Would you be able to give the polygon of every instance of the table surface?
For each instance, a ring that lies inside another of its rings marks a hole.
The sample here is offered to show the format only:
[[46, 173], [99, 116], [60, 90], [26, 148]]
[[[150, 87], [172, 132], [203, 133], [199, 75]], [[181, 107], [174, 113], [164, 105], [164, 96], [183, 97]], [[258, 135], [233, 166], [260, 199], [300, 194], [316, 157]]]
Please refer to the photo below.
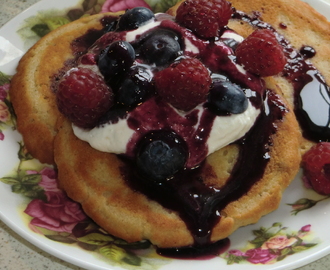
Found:
[[[31, 244], [13, 231], [0, 220], [0, 270], [15, 270], [13, 269], [36, 270], [44, 269], [51, 270], [81, 270], [83, 269], [59, 259], [47, 253]], [[0, 27], [12, 18], [33, 4], [40, 0], [0, 0]], [[321, 259], [298, 269], [301, 270], [328, 270], [330, 263], [330, 255], [329, 255]]]

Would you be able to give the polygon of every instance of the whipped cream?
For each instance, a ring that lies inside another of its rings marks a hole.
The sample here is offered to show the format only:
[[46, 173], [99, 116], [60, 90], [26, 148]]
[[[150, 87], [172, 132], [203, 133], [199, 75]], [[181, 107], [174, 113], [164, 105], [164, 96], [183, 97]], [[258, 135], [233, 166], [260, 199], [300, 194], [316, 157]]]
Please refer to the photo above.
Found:
[[[126, 117], [115, 123], [111, 123], [96, 127], [90, 130], [83, 129], [72, 124], [74, 134], [80, 139], [87, 142], [96, 150], [117, 154], [127, 154], [131, 151], [127, 147], [138, 131], [136, 131], [129, 127], [127, 120], [130, 118], [132, 113], [128, 113]], [[257, 118], [260, 113], [260, 109], [256, 109], [249, 101], [247, 110], [240, 114], [234, 114], [226, 116], [216, 116], [213, 122], [210, 134], [206, 141], [207, 149], [208, 147], [207, 155], [208, 155], [237, 140], [244, 136], [254, 124]], [[198, 119], [196, 124], [192, 129], [196, 131], [200, 128], [200, 120], [206, 109], [201, 104], [193, 110], [198, 110]], [[185, 118], [190, 112], [185, 113], [172, 108], [178, 115], [178, 122]], [[171, 124], [171, 128], [180, 135], [181, 131], [178, 123], [174, 122]], [[191, 166], [195, 166], [199, 162], [198, 157], [190, 157], [195, 160]], [[192, 137], [196, 135], [196, 132], [191, 132]], [[198, 141], [200, 139], [196, 136], [194, 140]], [[158, 128], [162, 128], [161, 123]]]

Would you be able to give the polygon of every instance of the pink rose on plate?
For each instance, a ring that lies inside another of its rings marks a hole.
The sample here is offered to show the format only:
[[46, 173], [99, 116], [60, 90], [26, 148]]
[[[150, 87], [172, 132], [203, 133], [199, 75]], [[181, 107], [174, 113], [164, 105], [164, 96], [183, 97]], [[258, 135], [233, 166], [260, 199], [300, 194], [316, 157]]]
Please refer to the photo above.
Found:
[[43, 187], [46, 192], [48, 191], [59, 192], [60, 192], [60, 189], [58, 187], [56, 179], [57, 179], [57, 175], [54, 169], [47, 167], [46, 166], [45, 168], [38, 173], [41, 174], [42, 178], [42, 179], [39, 184], [42, 188]]
[[101, 13], [110, 12], [116, 12], [124, 10], [129, 9], [136, 7], [146, 7], [150, 9], [152, 9], [150, 7], [145, 1], [141, 0], [106, 0], [102, 7], [101, 12]]
[[[46, 168], [40, 171], [43, 180], [38, 184], [44, 188], [47, 201], [44, 201], [39, 199], [35, 199], [30, 202], [24, 212], [32, 217], [30, 224], [36, 226], [59, 232], [66, 232], [71, 233], [76, 224], [88, 218], [87, 217], [81, 208], [80, 204], [69, 199], [64, 192], [57, 188], [56, 175], [54, 170], [50, 168]], [[33, 174], [31, 170], [30, 174]]]
[[7, 95], [9, 88], [10, 84], [6, 83], [8, 84], [5, 84], [1, 86], [0, 87], [0, 100], [3, 101], [4, 101], [7, 96]]
[[275, 254], [271, 254], [269, 250], [267, 249], [255, 248], [257, 249], [251, 249], [247, 251], [246, 250], [245, 256], [246, 256], [248, 261], [254, 264], [260, 264], [258, 263], [265, 264], [270, 261], [277, 257]]
[[292, 245], [296, 242], [297, 242], [297, 238], [293, 237], [289, 238], [287, 238], [287, 236], [282, 235], [278, 235], [269, 239], [263, 244], [261, 248], [264, 249], [283, 249]]
[[0, 122], [4, 122], [4, 123], [8, 121], [10, 117], [10, 114], [7, 106], [4, 102], [0, 100]]
[[311, 225], [309, 224], [304, 226], [299, 230], [302, 232], [310, 232], [311, 228]]
[[298, 237], [303, 237], [310, 233], [311, 229], [311, 225], [309, 224], [304, 226], [299, 230], [298, 235]]
[[231, 255], [238, 256], [238, 257], [243, 256], [245, 256], [245, 253], [239, 250], [233, 249], [234, 250], [230, 250], [228, 253]]
[[0, 141], [3, 141], [5, 137], [1, 130], [0, 131]]

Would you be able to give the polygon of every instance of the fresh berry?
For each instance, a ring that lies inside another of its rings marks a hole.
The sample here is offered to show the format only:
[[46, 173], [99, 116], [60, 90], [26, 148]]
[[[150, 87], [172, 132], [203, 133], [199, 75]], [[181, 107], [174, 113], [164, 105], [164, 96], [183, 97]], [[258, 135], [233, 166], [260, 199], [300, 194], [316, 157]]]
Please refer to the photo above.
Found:
[[218, 115], [237, 114], [243, 113], [247, 109], [248, 103], [247, 97], [243, 91], [240, 86], [229, 81], [217, 80], [213, 80], [213, 81], [208, 98], [209, 103], [209, 107], [214, 113]]
[[112, 87], [130, 70], [130, 69], [135, 59], [135, 51], [131, 44], [125, 41], [115, 41], [108, 46], [99, 56], [98, 62], [98, 66], [102, 74]]
[[230, 3], [225, 0], [187, 0], [179, 6], [177, 11], [176, 20], [179, 24], [193, 31], [194, 33], [203, 38], [209, 38], [218, 36], [219, 32], [222, 28], [228, 24], [228, 22], [232, 15], [233, 11]]
[[317, 193], [324, 195], [330, 195], [330, 142], [322, 142], [315, 145], [308, 151], [304, 154], [302, 159], [303, 177], [304, 181], [307, 185], [312, 187]]
[[146, 135], [139, 143], [136, 161], [138, 169], [142, 175], [155, 181], [163, 181], [171, 177], [180, 170], [183, 169], [187, 159], [187, 151], [186, 146], [182, 139], [175, 133], [171, 131], [154, 131]]
[[141, 26], [145, 24], [151, 20], [155, 18], [154, 14], [149, 8], [143, 7], [135, 7], [135, 8], [127, 10], [119, 19], [117, 29], [117, 31], [121, 31], [132, 30], [136, 29]]
[[97, 56], [95, 54], [89, 53], [87, 53], [83, 55], [79, 58], [79, 62], [78, 63], [82, 65], [96, 65], [97, 63]]
[[158, 94], [167, 102], [176, 108], [180, 110], [188, 111], [192, 109], [202, 102], [205, 101], [211, 84], [211, 80], [209, 72], [205, 66], [196, 58], [185, 58], [180, 61], [175, 62], [167, 68], [160, 71], [155, 75], [155, 83]]
[[56, 96], [58, 109], [62, 113], [73, 123], [78, 126], [84, 128], [92, 128], [97, 125], [100, 118], [113, 104], [113, 98], [112, 91], [105, 83], [101, 76], [86, 68], [74, 68], [65, 74], [59, 84], [57, 94]]
[[[227, 70], [228, 69], [231, 71], [234, 66], [236, 69], [236, 65], [230, 58], [230, 49], [226, 46], [221, 43], [214, 42], [207, 46], [206, 49], [201, 52], [200, 56], [204, 64], [204, 65], [208, 67], [212, 73], [220, 73]], [[232, 73], [234, 72], [229, 72]]]
[[237, 47], [236, 52], [237, 62], [242, 65], [243, 65], [245, 69], [257, 75], [262, 76], [272, 76], [280, 73], [283, 69], [286, 63], [286, 58], [284, 54], [282, 46], [278, 42], [274, 34], [271, 30], [267, 29], [260, 29], [255, 31], [249, 36]]
[[151, 70], [150, 70], [143, 66], [137, 66], [131, 67], [131, 71], [129, 75], [121, 84], [116, 94], [116, 101], [117, 103], [126, 107], [133, 107], [144, 101], [147, 97], [147, 96], [151, 94], [153, 90], [153, 85], [152, 78], [153, 78]]
[[154, 31], [148, 35], [148, 37], [144, 40], [139, 49], [142, 57], [148, 64], [154, 64], [157, 66], [163, 66], [170, 63], [182, 53], [180, 42], [180, 38], [171, 30], [162, 29], [160, 30]]

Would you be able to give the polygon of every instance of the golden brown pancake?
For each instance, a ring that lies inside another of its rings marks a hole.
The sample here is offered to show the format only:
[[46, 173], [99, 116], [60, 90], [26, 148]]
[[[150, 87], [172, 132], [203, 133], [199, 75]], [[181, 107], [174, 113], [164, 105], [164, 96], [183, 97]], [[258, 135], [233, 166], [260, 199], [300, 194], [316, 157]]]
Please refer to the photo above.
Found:
[[22, 134], [25, 146], [32, 155], [43, 163], [54, 164], [54, 150], [53, 141], [56, 134], [55, 125], [60, 114], [57, 108], [54, 94], [51, 90], [52, 79], [59, 71], [63, 66], [66, 61], [74, 58], [71, 48], [72, 41], [83, 35], [90, 29], [100, 29], [103, 27], [99, 20], [105, 16], [100, 14], [93, 16], [84, 18], [59, 28], [53, 31], [48, 35], [39, 40], [22, 58], [17, 68], [17, 72], [11, 82], [10, 96], [17, 116], [17, 129]]

